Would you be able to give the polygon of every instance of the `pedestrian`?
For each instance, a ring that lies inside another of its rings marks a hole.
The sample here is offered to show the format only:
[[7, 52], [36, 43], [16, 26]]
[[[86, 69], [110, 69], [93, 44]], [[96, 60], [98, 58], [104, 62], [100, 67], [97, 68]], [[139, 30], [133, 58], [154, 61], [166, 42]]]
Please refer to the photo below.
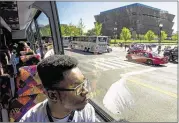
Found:
[[21, 41], [17, 43], [19, 44], [18, 45], [16, 50], [17, 54], [17, 56], [21, 56], [20, 51], [29, 51], [30, 48], [26, 42], [22, 41]]
[[151, 53], [152, 49], [150, 45], [148, 46]]
[[74, 58], [66, 55], [52, 55], [42, 60], [37, 66], [37, 70], [40, 78], [45, 89], [45, 92], [47, 96], [47, 99], [33, 107], [24, 115], [20, 121], [21, 122], [95, 122], [97, 121], [95, 117], [95, 111], [92, 105], [88, 103], [88, 88], [89, 82], [84, 76], [80, 70], [77, 66], [78, 65], [78, 61]]

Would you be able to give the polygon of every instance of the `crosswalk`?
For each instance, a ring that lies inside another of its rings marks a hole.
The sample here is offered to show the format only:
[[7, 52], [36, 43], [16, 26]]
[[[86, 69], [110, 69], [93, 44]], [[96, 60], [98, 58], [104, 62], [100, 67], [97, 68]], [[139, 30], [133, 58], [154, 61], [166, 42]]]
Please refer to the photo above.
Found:
[[135, 66], [140, 66], [140, 64], [138, 64], [126, 61], [120, 58], [116, 57], [112, 57], [110, 58], [97, 58], [89, 60], [83, 61], [79, 63], [79, 68], [84, 72], [91, 72], [95, 70], [100, 71], [105, 71], [119, 69], [124, 68], [128, 68], [132, 67], [131, 68]]

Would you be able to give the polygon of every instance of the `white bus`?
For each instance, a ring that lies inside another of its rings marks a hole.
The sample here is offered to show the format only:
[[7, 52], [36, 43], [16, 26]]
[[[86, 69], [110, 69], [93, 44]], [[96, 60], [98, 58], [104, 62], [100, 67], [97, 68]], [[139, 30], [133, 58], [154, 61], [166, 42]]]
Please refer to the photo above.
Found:
[[66, 47], [68, 47], [70, 42], [71, 37], [69, 36], [63, 36], [62, 38], [63, 42], [63, 46]]
[[87, 52], [102, 53], [107, 52], [108, 46], [108, 36], [75, 36], [77, 37], [72, 37], [72, 40], [70, 44], [70, 47], [73, 49], [83, 50], [83, 51]]

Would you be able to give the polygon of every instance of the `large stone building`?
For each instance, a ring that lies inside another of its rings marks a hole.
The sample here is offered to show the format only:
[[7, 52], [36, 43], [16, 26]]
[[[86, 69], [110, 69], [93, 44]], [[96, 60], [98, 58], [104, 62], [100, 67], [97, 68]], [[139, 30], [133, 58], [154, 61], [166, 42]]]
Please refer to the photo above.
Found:
[[[163, 30], [167, 33], [169, 37], [171, 36], [173, 31], [172, 28], [174, 24], [173, 20], [175, 16], [175, 15], [170, 14], [166, 11], [165, 11], [155, 8], [141, 4], [137, 3], [136, 3], [134, 4], [133, 4], [121, 7], [106, 11], [102, 12], [101, 11], [99, 15], [96, 15], [94, 16], [96, 21], [102, 23], [102, 35], [113, 36], [114, 36], [115, 32], [119, 37], [119, 35], [123, 27], [125, 27], [129, 28], [134, 35], [137, 34], [145, 34], [148, 30], [152, 30], [157, 36], [159, 33], [159, 25], [160, 23], [164, 25], [163, 26], [162, 30]], [[114, 29], [117, 28], [117, 30]]]

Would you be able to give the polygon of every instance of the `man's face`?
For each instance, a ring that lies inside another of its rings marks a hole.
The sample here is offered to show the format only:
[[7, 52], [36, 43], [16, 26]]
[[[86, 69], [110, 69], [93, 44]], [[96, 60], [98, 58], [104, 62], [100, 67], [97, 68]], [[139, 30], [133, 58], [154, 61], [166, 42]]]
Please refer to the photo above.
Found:
[[[73, 68], [72, 70], [68, 71], [66, 75], [63, 77], [65, 77], [63, 81], [61, 82], [60, 87], [61, 88], [69, 89], [76, 88], [78, 86], [79, 88], [75, 91], [60, 91], [56, 90], [60, 93], [59, 98], [58, 102], [59, 100], [60, 102], [58, 103], [62, 103], [66, 109], [75, 110], [82, 110], [85, 106], [87, 103], [88, 96], [87, 98], [88, 90], [84, 87], [83, 87], [82, 83], [85, 81], [85, 77], [84, 76], [79, 69], [80, 68]], [[82, 92], [80, 93], [76, 94], [78, 93], [75, 92]], [[81, 86], [78, 85], [80, 85], [81, 83]]]

